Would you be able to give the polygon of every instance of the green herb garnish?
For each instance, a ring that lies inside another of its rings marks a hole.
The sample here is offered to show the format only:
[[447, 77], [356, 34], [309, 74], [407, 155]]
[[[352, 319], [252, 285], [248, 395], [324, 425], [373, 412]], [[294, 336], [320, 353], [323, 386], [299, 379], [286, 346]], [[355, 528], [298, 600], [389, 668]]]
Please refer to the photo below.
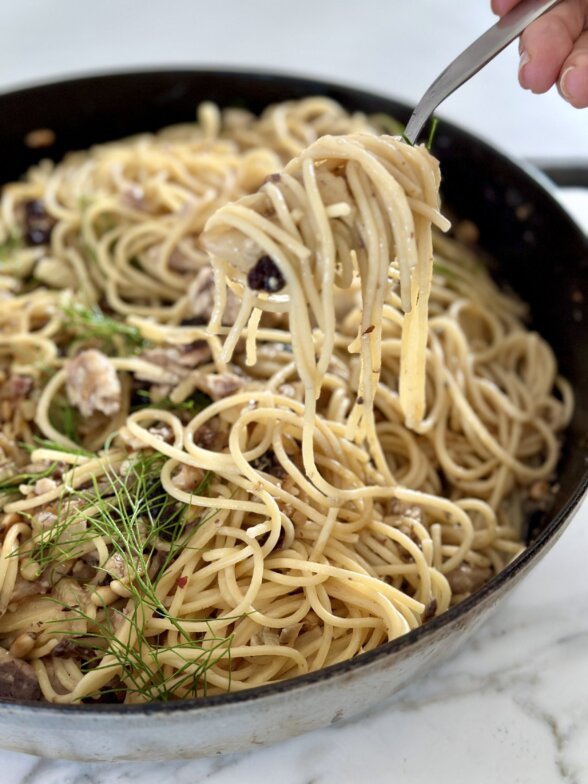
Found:
[[95, 249], [87, 242], [82, 242], [82, 248], [84, 253], [89, 259], [89, 260], [95, 264], [97, 263], [97, 254]]
[[10, 256], [16, 251], [22, 249], [22, 239], [16, 235], [10, 235], [7, 239], [0, 243], [0, 261], [8, 261]]
[[439, 122], [437, 117], [433, 117], [431, 123], [429, 131], [428, 139], [426, 145], [428, 151], [430, 152], [432, 148], [436, 134]]
[[370, 119], [382, 132], [395, 136], [403, 136], [404, 127], [402, 123], [392, 116], [385, 113], [378, 113], [371, 116]]
[[65, 453], [87, 457], [95, 457], [95, 454], [80, 447], [73, 448], [48, 439], [44, 439], [37, 436], [33, 436], [33, 444], [21, 443], [20, 446], [29, 452], [32, 452], [40, 448], [64, 452]]
[[5, 477], [0, 480], [0, 495], [7, 494], [11, 494], [17, 491], [20, 485], [30, 485], [43, 478], [51, 477], [57, 467], [57, 463], [53, 463], [47, 467], [36, 471], [22, 472], [14, 473]]
[[98, 306], [88, 307], [79, 303], [73, 303], [62, 308], [64, 313], [69, 319], [68, 327], [73, 330], [80, 341], [92, 340], [99, 340], [111, 349], [116, 348], [116, 342], [122, 343], [121, 348], [125, 350], [138, 350], [144, 347], [146, 342], [142, 336], [140, 330], [135, 327], [105, 315]]
[[[104, 474], [94, 477], [90, 488], [69, 490], [57, 513], [55, 526], [37, 535], [28, 545], [27, 555], [42, 569], [68, 561], [90, 551], [93, 540], [100, 539], [108, 544], [110, 554], [118, 556], [125, 570], [124, 583], [130, 595], [124, 607], [103, 605], [97, 618], [89, 615], [79, 606], [72, 607], [59, 602], [68, 613], [67, 621], [85, 620], [89, 631], [84, 633], [67, 628], [52, 630], [55, 635], [65, 636], [87, 652], [82, 665], [84, 671], [107, 669], [122, 682], [120, 686], [110, 684], [95, 697], [110, 693], [137, 694], [150, 701], [171, 699], [178, 689], [186, 689], [190, 695], [206, 694], [206, 673], [219, 659], [230, 659], [232, 635], [220, 636], [214, 631], [212, 619], [198, 619], [208, 626], [209, 632], [191, 633], [184, 628], [183, 619], [173, 615], [160, 597], [159, 582], [167, 577], [169, 567], [181, 551], [187, 548], [195, 529], [216, 514], [215, 510], [199, 519], [194, 519], [194, 507], [179, 502], [165, 491], [159, 478], [166, 458], [159, 453], [132, 455], [123, 474], [113, 465]], [[176, 642], [167, 645], [165, 635], [147, 637], [145, 615], [153, 615], [170, 623], [179, 636]], [[206, 471], [194, 494], [205, 493], [214, 475]], [[179, 667], [165, 668], [162, 657], [171, 653], [183, 661]], [[121, 634], [122, 623], [129, 625], [129, 634]], [[114, 661], [103, 663], [104, 655], [110, 655]], [[55, 620], [55, 626], [64, 622]]]
[[212, 403], [212, 399], [203, 392], [197, 391], [185, 400], [177, 403], [172, 401], [168, 396], [158, 401], [152, 402], [150, 398], [150, 393], [146, 390], [138, 390], [136, 395], [144, 401], [134, 405], [131, 410], [136, 410], [148, 407], [162, 410], [185, 411], [189, 412], [195, 415], [206, 408]]
[[433, 272], [442, 276], [448, 281], [455, 280], [456, 278], [456, 272], [446, 265], [439, 261], [435, 259], [433, 263]]
[[65, 397], [57, 396], [52, 401], [49, 412], [49, 419], [51, 423], [59, 432], [64, 434], [71, 441], [77, 442], [78, 438], [77, 434], [80, 423], [81, 416], [79, 410], [71, 405]]

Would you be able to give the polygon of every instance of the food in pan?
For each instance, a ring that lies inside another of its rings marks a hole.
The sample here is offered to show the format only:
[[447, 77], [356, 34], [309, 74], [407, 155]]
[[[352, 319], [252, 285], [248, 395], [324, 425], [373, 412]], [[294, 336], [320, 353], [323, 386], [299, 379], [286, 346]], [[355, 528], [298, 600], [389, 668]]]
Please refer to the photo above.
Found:
[[528, 506], [548, 503], [562, 433], [572, 413], [572, 395], [545, 340], [526, 327], [526, 305], [494, 284], [481, 258], [439, 211], [439, 166], [424, 146], [412, 147], [389, 132], [387, 118], [350, 114], [325, 97], [270, 106], [259, 119], [242, 110], [201, 105], [196, 122], [72, 153], [59, 164], [44, 162], [4, 189], [0, 203], [0, 525], [0, 697], [66, 703], [110, 701], [133, 703], [212, 695], [267, 684], [349, 659], [419, 627], [478, 589], [521, 551]]

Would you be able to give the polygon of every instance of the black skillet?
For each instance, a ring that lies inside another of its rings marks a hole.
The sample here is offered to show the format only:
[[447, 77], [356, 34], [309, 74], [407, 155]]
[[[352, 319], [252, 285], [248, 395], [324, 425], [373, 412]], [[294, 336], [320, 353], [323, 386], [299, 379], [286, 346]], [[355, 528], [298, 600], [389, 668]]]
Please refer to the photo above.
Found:
[[[498, 260], [496, 275], [532, 306], [533, 326], [549, 340], [555, 351], [562, 373], [573, 383], [577, 403], [560, 462], [559, 490], [548, 513], [533, 517], [529, 525], [529, 547], [517, 560], [465, 602], [404, 637], [358, 658], [296, 679], [225, 696], [147, 706], [63, 706], [0, 702], [0, 746], [52, 757], [90, 759], [171, 759], [240, 750], [292, 736], [360, 712], [391, 694], [446, 657], [483, 622], [493, 607], [552, 546], [577, 508], [587, 486], [588, 382], [588, 239], [554, 197], [549, 181], [534, 169], [513, 161], [476, 137], [442, 121], [432, 150], [442, 161], [444, 205], [454, 214], [478, 224], [481, 245]], [[42, 157], [60, 158], [68, 151], [194, 118], [195, 106], [205, 99], [258, 112], [270, 103], [317, 94], [330, 96], [348, 109], [371, 113], [384, 112], [406, 122], [410, 108], [393, 100], [354, 89], [303, 78], [262, 73], [203, 71], [169, 71], [98, 76], [24, 89], [0, 96], [0, 183], [16, 179]], [[47, 127], [55, 133], [55, 142], [47, 148], [31, 148], [29, 133]], [[553, 170], [569, 184], [586, 182], [586, 170]]]

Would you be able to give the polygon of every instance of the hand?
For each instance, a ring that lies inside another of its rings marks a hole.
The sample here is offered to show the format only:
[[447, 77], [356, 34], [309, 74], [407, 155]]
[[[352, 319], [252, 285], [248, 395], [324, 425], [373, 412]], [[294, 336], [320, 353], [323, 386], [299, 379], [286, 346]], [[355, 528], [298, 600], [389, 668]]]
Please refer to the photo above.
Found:
[[[564, 0], [560, 4], [545, 14], [528, 27], [522, 34], [519, 47], [521, 55], [519, 70], [519, 80], [522, 87], [536, 93], [545, 93], [555, 84], [563, 98], [576, 108], [588, 108], [588, 0]], [[520, 0], [491, 0], [492, 10], [501, 17], [517, 4]]]

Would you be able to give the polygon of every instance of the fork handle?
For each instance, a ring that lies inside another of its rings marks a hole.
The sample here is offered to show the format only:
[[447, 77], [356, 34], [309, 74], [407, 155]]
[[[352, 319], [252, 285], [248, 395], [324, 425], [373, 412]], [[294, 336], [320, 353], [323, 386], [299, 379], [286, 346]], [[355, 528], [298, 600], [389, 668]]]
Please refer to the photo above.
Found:
[[450, 64], [428, 88], [413, 113], [405, 130], [405, 137], [414, 144], [428, 119], [439, 105], [460, 86], [465, 83], [523, 32], [526, 27], [562, 0], [523, 0], [493, 26], [477, 39], [454, 60]]

